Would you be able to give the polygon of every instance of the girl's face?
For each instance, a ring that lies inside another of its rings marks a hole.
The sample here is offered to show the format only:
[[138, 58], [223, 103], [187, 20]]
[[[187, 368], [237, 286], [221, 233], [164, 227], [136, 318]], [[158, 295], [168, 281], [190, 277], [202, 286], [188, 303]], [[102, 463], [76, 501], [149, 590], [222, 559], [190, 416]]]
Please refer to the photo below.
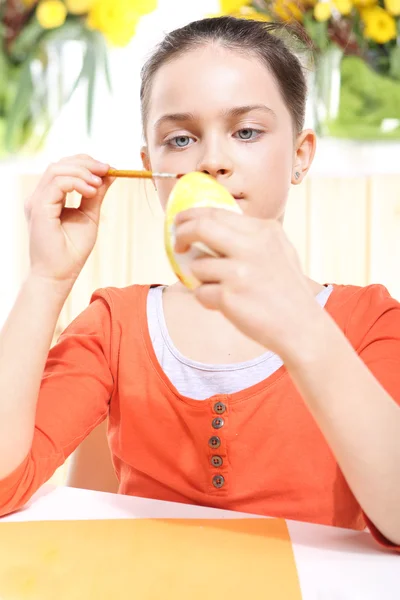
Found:
[[[147, 146], [141, 153], [145, 168], [158, 172], [184, 173], [192, 171], [202, 171], [215, 177], [236, 199], [245, 213], [254, 217], [283, 220], [288, 191], [291, 183], [299, 183], [311, 164], [315, 147], [315, 135], [310, 131], [305, 131], [295, 140], [291, 116], [281, 96], [277, 84], [268, 69], [255, 57], [245, 56], [217, 45], [211, 44], [190, 52], [162, 66], [156, 74], [153, 81], [146, 128]], [[174, 182], [160, 179], [155, 182], [161, 203], [164, 208]], [[295, 171], [301, 176], [295, 180]]]

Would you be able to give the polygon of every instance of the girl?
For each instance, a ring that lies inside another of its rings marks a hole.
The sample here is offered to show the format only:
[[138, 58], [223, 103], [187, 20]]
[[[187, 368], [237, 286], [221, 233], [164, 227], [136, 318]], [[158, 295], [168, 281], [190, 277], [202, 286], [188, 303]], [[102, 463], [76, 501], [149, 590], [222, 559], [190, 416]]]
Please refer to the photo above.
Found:
[[[141, 96], [146, 147], [141, 151], [144, 167], [157, 171], [178, 172], [201, 171], [214, 177], [235, 196], [245, 215], [206, 209], [188, 211], [177, 218], [177, 252], [185, 252], [195, 240], [208, 244], [220, 257], [195, 260], [190, 268], [202, 284], [194, 294], [178, 283], [172, 286], [136, 286], [97, 290], [88, 308], [70, 325], [49, 353], [52, 335], [62, 307], [95, 242], [102, 200], [113, 181], [105, 176], [109, 167], [85, 155], [68, 158], [50, 166], [26, 206], [30, 230], [30, 271], [2, 333], [0, 348], [0, 505], [2, 514], [19, 508], [43, 484], [95, 427], [109, 415], [109, 440], [120, 493], [217, 507], [359, 529], [368, 524], [378, 541], [400, 550], [400, 306], [382, 286], [359, 287], [321, 284], [307, 279], [282, 228], [289, 186], [300, 184], [309, 170], [315, 150], [315, 133], [303, 129], [307, 85], [299, 61], [268, 24], [225, 17], [198, 21], [167, 35], [143, 69]], [[64, 208], [66, 193], [75, 190], [83, 196], [79, 210]], [[167, 180], [156, 182], [161, 203], [165, 205], [172, 186]]]

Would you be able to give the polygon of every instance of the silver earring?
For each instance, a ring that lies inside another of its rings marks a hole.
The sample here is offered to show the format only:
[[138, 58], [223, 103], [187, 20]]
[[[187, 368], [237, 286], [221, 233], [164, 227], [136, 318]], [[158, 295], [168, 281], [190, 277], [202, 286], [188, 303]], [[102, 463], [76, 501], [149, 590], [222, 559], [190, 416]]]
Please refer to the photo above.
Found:
[[300, 173], [296, 171], [294, 177], [295, 175], [295, 179], [298, 180], [300, 176]]

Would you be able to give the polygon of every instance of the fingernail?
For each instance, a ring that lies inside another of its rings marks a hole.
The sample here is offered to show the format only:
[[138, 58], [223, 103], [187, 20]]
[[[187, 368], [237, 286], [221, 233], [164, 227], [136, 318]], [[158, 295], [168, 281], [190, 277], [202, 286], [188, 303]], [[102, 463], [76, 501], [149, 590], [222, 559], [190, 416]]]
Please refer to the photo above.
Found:
[[94, 183], [100, 184], [102, 183], [102, 179], [99, 177], [95, 175], [91, 175], [93, 176], [91, 178]]

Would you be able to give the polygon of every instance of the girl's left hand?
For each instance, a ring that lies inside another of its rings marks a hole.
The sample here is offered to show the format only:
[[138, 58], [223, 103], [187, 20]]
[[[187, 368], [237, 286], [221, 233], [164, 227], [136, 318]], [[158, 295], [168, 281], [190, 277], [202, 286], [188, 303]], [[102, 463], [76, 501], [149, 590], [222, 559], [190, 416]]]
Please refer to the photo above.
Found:
[[280, 355], [282, 359], [297, 349], [308, 334], [307, 324], [311, 324], [320, 310], [311, 289], [310, 285], [302, 271], [297, 253], [287, 238], [279, 222], [272, 220], [264, 220], [234, 213], [223, 209], [197, 208], [180, 213], [176, 219], [176, 251], [182, 253], [187, 251], [194, 242], [202, 242], [220, 256], [216, 257], [202, 257], [194, 260], [190, 266], [193, 275], [202, 283], [194, 292], [201, 304], [207, 308], [220, 311], [245, 334]]

